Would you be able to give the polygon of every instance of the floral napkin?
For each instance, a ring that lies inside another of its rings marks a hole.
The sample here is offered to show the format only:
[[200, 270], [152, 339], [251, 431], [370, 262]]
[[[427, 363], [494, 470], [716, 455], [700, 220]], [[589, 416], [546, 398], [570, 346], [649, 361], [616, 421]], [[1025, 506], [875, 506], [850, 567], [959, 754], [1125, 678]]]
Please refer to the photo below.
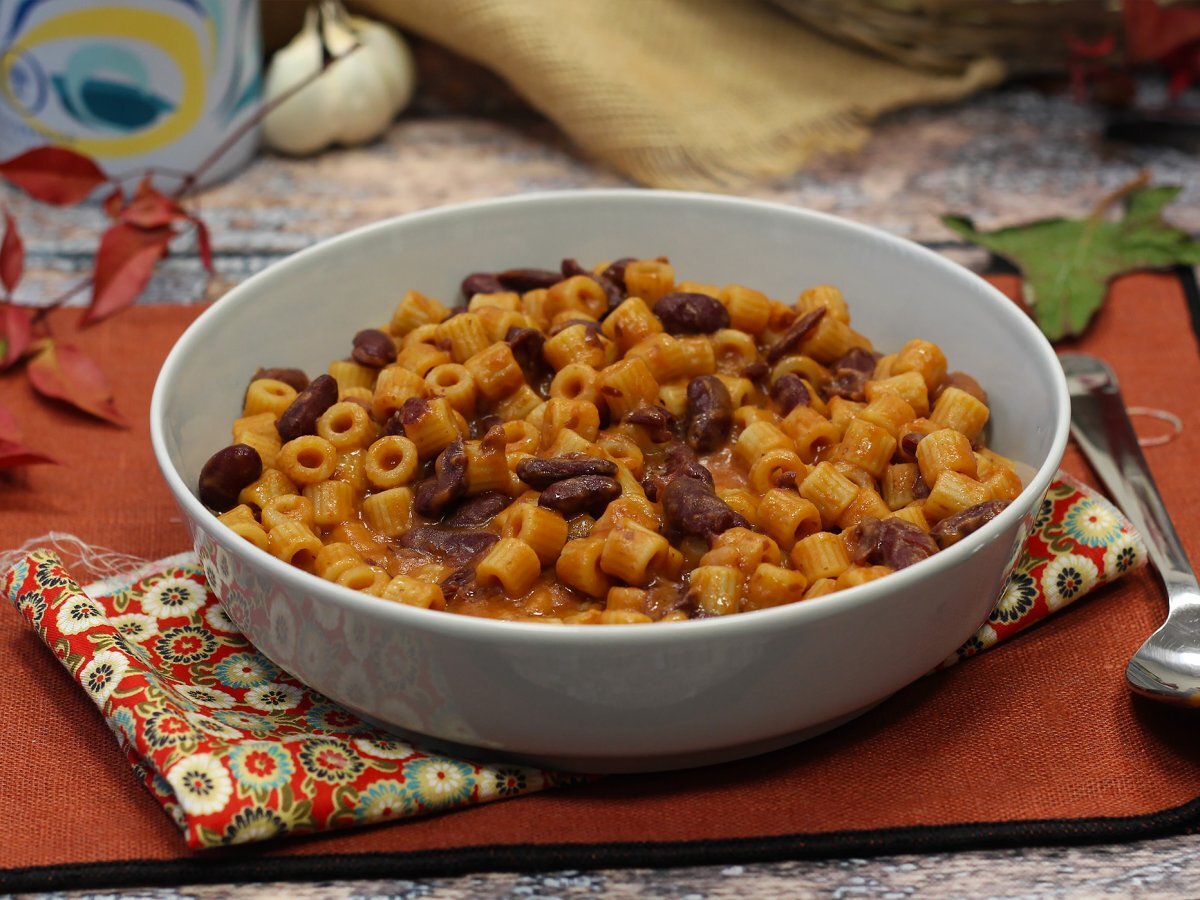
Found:
[[[378, 730], [281, 671], [244, 639], [208, 587], [193, 555], [164, 559], [127, 579], [82, 589], [53, 553], [41, 550], [28, 553], [0, 576], [2, 590], [100, 710], [135, 773], [181, 829], [189, 847], [204, 848], [371, 823], [453, 809], [578, 781], [582, 778], [525, 766], [486, 764], [440, 755]], [[1087, 487], [1061, 474], [1041, 506], [1031, 538], [988, 622], [944, 666], [988, 648], [1146, 561], [1141, 539], [1115, 507]]]

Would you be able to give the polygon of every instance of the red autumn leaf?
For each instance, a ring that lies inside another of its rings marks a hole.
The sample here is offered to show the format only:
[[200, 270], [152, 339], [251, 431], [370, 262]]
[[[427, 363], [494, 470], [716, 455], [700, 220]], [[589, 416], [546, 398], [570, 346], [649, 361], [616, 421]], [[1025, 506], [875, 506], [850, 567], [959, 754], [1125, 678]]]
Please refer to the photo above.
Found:
[[29, 347], [32, 337], [32, 325], [35, 309], [10, 303], [0, 303], [0, 371], [4, 370], [22, 358]]
[[1200, 9], [1183, 7], [1169, 8], [1163, 6], [1156, 0], [1124, 0], [1123, 11], [1126, 50], [1131, 63], [1158, 62], [1185, 45], [1200, 41]]
[[112, 192], [102, 201], [103, 210], [109, 218], [114, 220], [117, 219], [124, 207], [125, 202], [124, 193], [122, 188], [119, 184], [114, 187]]
[[98, 187], [107, 182], [108, 178], [92, 158], [63, 147], [44, 146], [34, 148], [0, 163], [0, 175], [38, 200], [53, 205], [72, 205], [85, 199]]
[[58, 464], [58, 461], [51, 457], [26, 447], [18, 442], [0, 438], [0, 469], [39, 464]]
[[5, 229], [0, 246], [0, 282], [9, 296], [14, 291], [21, 278], [24, 268], [24, 247], [15, 221], [9, 212], [5, 209], [4, 214]]
[[206, 224], [199, 217], [193, 216], [189, 218], [194, 225], [198, 252], [203, 265], [210, 275], [214, 273], [213, 253], [209, 231]]
[[143, 229], [127, 223], [120, 222], [110, 227], [101, 238], [95, 261], [92, 298], [83, 318], [84, 325], [96, 322], [132, 304], [148, 283], [156, 263], [166, 254], [168, 241], [174, 236], [173, 230], [167, 226], [151, 229]]
[[84, 412], [123, 427], [128, 427], [128, 422], [115, 406], [112, 391], [100, 369], [79, 348], [47, 338], [37, 343], [35, 355], [27, 369], [30, 381], [35, 389], [44, 396], [63, 401]]
[[118, 215], [121, 221], [143, 229], [151, 230], [164, 227], [176, 221], [181, 221], [189, 218], [188, 214], [177, 201], [163, 194], [153, 187], [150, 176], [146, 176], [140, 184], [133, 198]]
[[0, 440], [8, 440], [14, 442], [20, 441], [21, 434], [19, 426], [14, 415], [8, 410], [0, 405]]

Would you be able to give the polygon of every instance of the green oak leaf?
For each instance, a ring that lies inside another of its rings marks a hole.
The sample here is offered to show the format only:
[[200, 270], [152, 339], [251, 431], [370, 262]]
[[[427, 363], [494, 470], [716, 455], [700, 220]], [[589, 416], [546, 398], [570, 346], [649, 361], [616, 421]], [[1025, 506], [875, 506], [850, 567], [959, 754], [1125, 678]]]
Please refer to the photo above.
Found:
[[1022, 270], [1036, 322], [1050, 341], [1081, 335], [1104, 301], [1110, 279], [1131, 271], [1200, 263], [1200, 243], [1162, 219], [1163, 209], [1181, 192], [1178, 186], [1131, 187], [1110, 198], [1123, 200], [1123, 215], [1114, 221], [1103, 217], [1106, 202], [1089, 218], [1050, 218], [988, 232], [979, 232], [968, 217], [957, 215], [942, 216], [943, 224], [966, 239], [1010, 261]]

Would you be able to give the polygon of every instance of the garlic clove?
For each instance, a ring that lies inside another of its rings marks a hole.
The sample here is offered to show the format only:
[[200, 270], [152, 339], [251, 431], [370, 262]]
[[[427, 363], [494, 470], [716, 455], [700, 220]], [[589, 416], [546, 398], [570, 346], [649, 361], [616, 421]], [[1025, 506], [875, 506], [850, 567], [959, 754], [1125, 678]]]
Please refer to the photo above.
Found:
[[[322, 106], [323, 78], [318, 78], [271, 111], [262, 121], [262, 138], [268, 146], [288, 154], [305, 155], [318, 151], [330, 143], [329, 135], [319, 121], [314, 122], [314, 106]], [[304, 27], [288, 44], [276, 52], [268, 67], [263, 88], [263, 96], [269, 102], [321, 69], [323, 58], [321, 39], [317, 30], [317, 10], [313, 7], [308, 10]]]
[[415, 64], [409, 46], [398, 32], [387, 24], [355, 17], [352, 21], [358, 30], [359, 37], [377, 63], [380, 76], [387, 82], [390, 94], [390, 101], [397, 114], [403, 110], [411, 100], [415, 87]]

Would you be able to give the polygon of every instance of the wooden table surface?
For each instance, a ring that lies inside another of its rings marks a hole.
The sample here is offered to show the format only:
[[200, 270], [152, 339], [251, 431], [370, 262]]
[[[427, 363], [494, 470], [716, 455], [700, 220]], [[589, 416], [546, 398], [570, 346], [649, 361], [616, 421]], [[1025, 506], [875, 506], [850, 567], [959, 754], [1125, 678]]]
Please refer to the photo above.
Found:
[[[475, 91], [452, 79], [422, 93], [415, 108], [374, 145], [300, 161], [262, 155], [248, 170], [201, 196], [204, 217], [212, 228], [218, 276], [207, 281], [194, 251], [183, 248], [162, 266], [141, 302], [193, 302], [212, 297], [274, 261], [321, 239], [382, 218], [449, 203], [534, 191], [627, 185], [621, 176], [580, 156], [553, 128], [487, 77], [474, 72]], [[856, 156], [827, 160], [791, 177], [747, 186], [737, 193], [830, 212], [922, 241], [968, 264], [982, 262], [982, 255], [959, 244], [937, 221], [943, 212], [965, 212], [988, 227], [1044, 215], [1085, 213], [1104, 194], [1147, 168], [1156, 182], [1184, 184], [1185, 192], [1170, 214], [1179, 225], [1200, 232], [1200, 168], [1195, 157], [1179, 150], [1111, 145], [1101, 141], [1102, 113], [1033, 87], [1011, 87], [950, 107], [904, 111], [878, 122], [871, 142]], [[568, 897], [601, 895], [694, 897], [755, 896], [822, 896], [888, 898], [920, 896], [1064, 897], [1127, 896], [1194, 897], [1200, 895], [1200, 835], [1113, 846], [1049, 847], [806, 862], [662, 869], [477, 875], [458, 878], [307, 884], [217, 885], [129, 891], [121, 896], [208, 898], [238, 896]], [[34, 300], [51, 296], [88, 268], [103, 221], [99, 209], [50, 210], [0, 187], [0, 196], [24, 226], [29, 272], [21, 295]], [[445, 60], [425, 52], [422, 60], [445, 68]], [[114, 896], [109, 891], [54, 896]], [[29, 536], [4, 535], [6, 547]]]

